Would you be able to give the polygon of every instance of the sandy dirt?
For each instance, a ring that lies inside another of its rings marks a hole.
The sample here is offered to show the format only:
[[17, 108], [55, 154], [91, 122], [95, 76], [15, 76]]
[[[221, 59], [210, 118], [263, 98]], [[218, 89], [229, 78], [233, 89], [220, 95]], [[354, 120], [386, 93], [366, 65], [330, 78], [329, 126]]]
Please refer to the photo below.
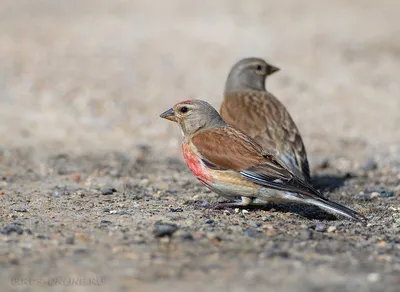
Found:
[[[0, 291], [250, 291], [398, 291], [400, 280], [400, 83], [400, 2], [396, 0], [282, 1], [115, 1], [93, 0], [54, 1], [0, 1]], [[177, 126], [159, 118], [159, 114], [181, 100], [192, 98], [205, 99], [218, 108], [227, 72], [236, 60], [251, 56], [263, 57], [282, 70], [268, 79], [267, 86], [288, 108], [301, 131], [309, 154], [314, 184], [329, 198], [356, 210], [370, 219], [367, 224], [357, 223], [310, 206], [288, 205], [269, 205], [256, 209], [216, 211], [209, 208], [220, 199], [197, 182], [182, 160], [180, 152], [180, 132]]]

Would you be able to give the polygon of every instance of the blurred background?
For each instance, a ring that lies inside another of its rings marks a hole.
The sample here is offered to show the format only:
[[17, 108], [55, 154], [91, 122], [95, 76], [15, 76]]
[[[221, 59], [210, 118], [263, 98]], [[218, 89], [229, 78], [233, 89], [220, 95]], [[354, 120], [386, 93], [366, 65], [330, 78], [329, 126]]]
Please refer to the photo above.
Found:
[[399, 155], [400, 125], [400, 1], [348, 0], [326, 1], [321, 0], [249, 1], [208, 0], [200, 1], [170, 0], [166, 1], [78, 0], [62, 1], [40, 0], [0, 0], [0, 143], [8, 147], [29, 147], [49, 151], [71, 151], [75, 152], [109, 150], [129, 151], [139, 144], [147, 144], [170, 155], [179, 155], [180, 132], [176, 125], [159, 118], [159, 114], [181, 100], [192, 98], [205, 99], [219, 109], [226, 76], [231, 67], [238, 59], [251, 56], [261, 57], [280, 68], [280, 72], [269, 78], [267, 86], [288, 108], [302, 133], [310, 156], [339, 154], [354, 156], [378, 151], [384, 155]]

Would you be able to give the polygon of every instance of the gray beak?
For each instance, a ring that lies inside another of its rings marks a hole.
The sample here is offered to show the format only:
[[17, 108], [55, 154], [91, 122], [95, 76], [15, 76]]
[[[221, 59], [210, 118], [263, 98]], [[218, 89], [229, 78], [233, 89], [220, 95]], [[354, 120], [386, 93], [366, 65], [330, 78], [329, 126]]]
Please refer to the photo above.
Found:
[[171, 107], [170, 109], [164, 112], [160, 115], [160, 117], [168, 120], [176, 122], [177, 121], [176, 119], [174, 110]]
[[266, 70], [268, 70], [267, 75], [270, 75], [280, 70], [279, 68], [271, 65], [268, 65], [268, 69]]

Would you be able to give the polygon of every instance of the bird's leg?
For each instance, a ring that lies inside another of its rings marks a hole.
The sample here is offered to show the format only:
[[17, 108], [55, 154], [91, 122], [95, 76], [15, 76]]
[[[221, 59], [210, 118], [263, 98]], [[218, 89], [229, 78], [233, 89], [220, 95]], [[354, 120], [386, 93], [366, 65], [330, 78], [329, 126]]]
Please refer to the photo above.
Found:
[[241, 207], [248, 206], [252, 203], [252, 198], [246, 197], [241, 197], [241, 201], [235, 202], [231, 202], [217, 203], [211, 208], [215, 210], [229, 208]]

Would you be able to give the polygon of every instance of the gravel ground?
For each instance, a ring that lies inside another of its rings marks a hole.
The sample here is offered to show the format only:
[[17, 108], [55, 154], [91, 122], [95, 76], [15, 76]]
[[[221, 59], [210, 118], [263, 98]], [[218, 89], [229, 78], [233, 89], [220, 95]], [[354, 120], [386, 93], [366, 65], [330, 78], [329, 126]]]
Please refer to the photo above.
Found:
[[[112, 291], [304, 291], [397, 291], [400, 284], [400, 107], [400, 44], [398, 40], [400, 2], [395, 0], [379, 1], [257, 1], [103, 1], [0, 1], [0, 202], [0, 280], [3, 291], [85, 291], [89, 290]], [[334, 216], [314, 207], [287, 204], [237, 210], [211, 210], [211, 206], [220, 199], [197, 182], [185, 165], [179, 152], [180, 132], [176, 125], [158, 118], [159, 114], [178, 101], [189, 98], [206, 99], [218, 108], [227, 71], [236, 60], [248, 56], [261, 56], [283, 70], [268, 80], [268, 88], [286, 104], [303, 134], [310, 158], [314, 184], [329, 198], [353, 208], [370, 219], [364, 224]]]

